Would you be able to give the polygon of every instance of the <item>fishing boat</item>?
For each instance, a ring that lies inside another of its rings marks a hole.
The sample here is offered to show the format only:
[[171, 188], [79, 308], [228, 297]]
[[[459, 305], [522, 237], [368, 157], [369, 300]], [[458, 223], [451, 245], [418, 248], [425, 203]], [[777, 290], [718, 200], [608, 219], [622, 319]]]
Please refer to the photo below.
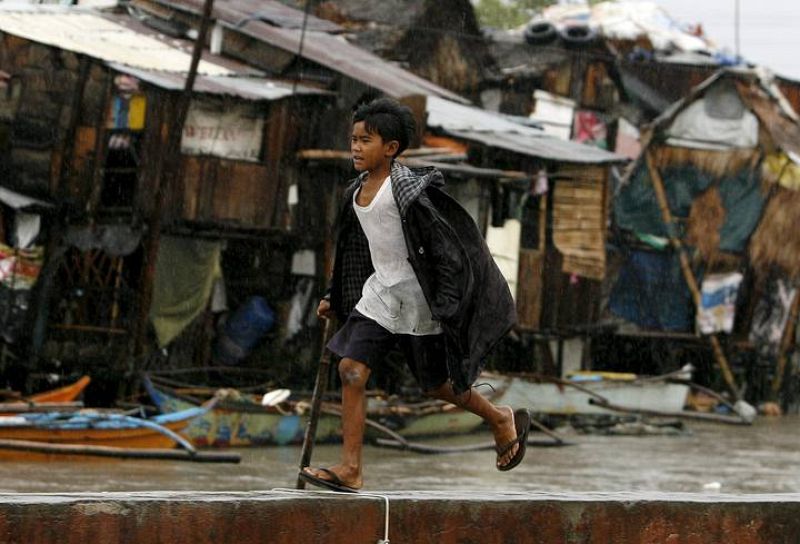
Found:
[[183, 431], [193, 419], [202, 415], [206, 410], [198, 406], [192, 409], [170, 414], [162, 414], [149, 419], [138, 418], [120, 414], [91, 411], [75, 412], [55, 412], [29, 413], [0, 417], [0, 440], [19, 440], [60, 444], [109, 446], [131, 448], [167, 448], [175, 446], [177, 433]]
[[[309, 403], [307, 399], [287, 398], [264, 407], [261, 396], [227, 389], [215, 407], [193, 421], [184, 431], [189, 440], [198, 447], [240, 447], [265, 445], [301, 444], [306, 426]], [[483, 421], [476, 416], [437, 401], [410, 404], [386, 397], [372, 395], [368, 398], [367, 415], [367, 437], [396, 433], [404, 437], [419, 437], [466, 433], [476, 429]], [[164, 414], [200, 405], [207, 395], [220, 391], [197, 386], [185, 387], [172, 387], [164, 384], [159, 376], [147, 375], [143, 377], [144, 387], [159, 410]], [[338, 403], [324, 402], [316, 436], [318, 442], [340, 441], [341, 435]]]
[[651, 413], [682, 413], [690, 388], [687, 384], [691, 377], [691, 368], [685, 368], [678, 372], [662, 377], [647, 378], [627, 373], [599, 372], [576, 372], [563, 379], [554, 379], [528, 374], [506, 374], [484, 373], [478, 379], [490, 385], [494, 391], [492, 398], [494, 402], [527, 408], [535, 413], [554, 415], [619, 415], [620, 411]]
[[209, 404], [183, 411], [144, 419], [119, 413], [99, 411], [30, 413], [0, 417], [0, 460], [43, 460], [85, 458], [150, 459], [183, 460], [205, 462], [239, 462], [239, 455], [211, 455], [197, 451], [180, 433], [191, 421], [207, 412], [213, 405]]
[[26, 397], [16, 393], [8, 400], [0, 402], [0, 416], [9, 415], [23, 412], [44, 411], [55, 411], [81, 408], [83, 403], [76, 401], [91, 381], [90, 376], [84, 376], [68, 385], [34, 394]]
[[62, 387], [57, 388], [34, 394], [23, 398], [24, 401], [35, 403], [44, 403], [71, 402], [76, 400], [92, 380], [89, 376], [83, 376], [75, 382]]

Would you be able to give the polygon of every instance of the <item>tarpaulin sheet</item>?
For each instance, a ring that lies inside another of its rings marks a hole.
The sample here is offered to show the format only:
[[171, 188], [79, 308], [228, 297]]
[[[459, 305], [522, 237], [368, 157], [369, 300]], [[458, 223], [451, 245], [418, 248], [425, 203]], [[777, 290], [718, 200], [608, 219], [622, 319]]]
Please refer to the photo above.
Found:
[[153, 300], [150, 311], [150, 317], [155, 328], [160, 347], [164, 347], [184, 330], [203, 310], [207, 305], [216, 279], [221, 276], [220, 258], [221, 242], [167, 236], [163, 236], [160, 241], [156, 267]]
[[612, 313], [649, 330], [680, 331], [690, 331], [693, 327], [693, 305], [690, 293], [683, 277], [677, 255], [673, 252], [654, 252], [630, 250], [627, 255], [626, 261], [620, 271], [617, 283], [612, 290], [609, 307]]
[[[684, 165], [662, 169], [661, 173], [670, 209], [674, 217], [687, 219], [693, 200], [715, 182], [726, 213], [724, 224], [720, 230], [720, 250], [734, 252], [743, 251], [761, 216], [765, 201], [760, 189], [759, 176], [751, 176], [749, 171], [744, 170], [716, 181], [708, 174], [691, 165]], [[614, 213], [616, 224], [626, 230], [662, 237], [668, 236], [646, 165], [642, 162], [637, 167], [626, 185], [622, 186], [614, 201]]]

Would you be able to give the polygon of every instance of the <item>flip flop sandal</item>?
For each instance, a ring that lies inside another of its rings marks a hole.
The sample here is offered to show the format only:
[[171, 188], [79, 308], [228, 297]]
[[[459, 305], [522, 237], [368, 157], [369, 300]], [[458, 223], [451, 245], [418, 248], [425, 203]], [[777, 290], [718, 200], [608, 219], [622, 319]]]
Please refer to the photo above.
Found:
[[346, 493], [357, 493], [358, 489], [348, 486], [332, 471], [326, 468], [320, 467], [315, 469], [325, 473], [330, 479], [323, 479], [308, 473], [304, 470], [300, 470], [299, 477], [308, 483], [318, 487], [326, 488], [334, 491]]
[[516, 438], [503, 446], [496, 447], [497, 455], [497, 459], [500, 459], [514, 447], [518, 443], [519, 447], [514, 455], [506, 464], [497, 466], [497, 469], [501, 471], [508, 471], [520, 464], [524, 457], [526, 452], [527, 439], [530, 428], [531, 418], [529, 411], [526, 409], [519, 409], [514, 412], [514, 420], [517, 436]]

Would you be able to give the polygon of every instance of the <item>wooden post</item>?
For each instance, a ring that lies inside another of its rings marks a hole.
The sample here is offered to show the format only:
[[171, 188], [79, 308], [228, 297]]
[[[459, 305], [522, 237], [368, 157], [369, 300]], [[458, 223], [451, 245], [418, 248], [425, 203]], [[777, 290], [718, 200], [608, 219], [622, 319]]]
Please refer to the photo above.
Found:
[[422, 146], [424, 136], [427, 124], [427, 97], [424, 95], [410, 95], [401, 98], [399, 102], [409, 107], [413, 114], [416, 125], [416, 130], [415, 135], [410, 143], [409, 148], [417, 148]]
[[108, 149], [108, 139], [107, 120], [106, 115], [110, 107], [113, 94], [114, 84], [114, 75], [109, 71], [106, 76], [105, 88], [103, 97], [102, 112], [95, 125], [95, 140], [94, 155], [92, 167], [92, 184], [86, 204], [86, 210], [89, 217], [89, 221], [94, 225], [95, 219], [94, 215], [100, 202], [104, 185], [106, 156]]
[[776, 401], [782, 387], [784, 375], [786, 371], [787, 353], [794, 341], [795, 332], [798, 316], [800, 313], [800, 288], [797, 288], [788, 318], [785, 327], [776, 364], [776, 369], [772, 385], [772, 394]]
[[[672, 245], [679, 255], [681, 269], [685, 280], [698, 312], [702, 304], [700, 288], [690, 265], [688, 256], [685, 251], [681, 241], [675, 230], [675, 224], [668, 203], [663, 181], [656, 167], [651, 149], [649, 147], [645, 149], [645, 159], [668, 236]], [[719, 340], [715, 334], [708, 335], [711, 344], [715, 359], [722, 373], [724, 379], [734, 397], [738, 401], [741, 397], [729, 364], [720, 344]]]
[[64, 136], [64, 141], [60, 151], [61, 155], [58, 174], [51, 178], [51, 192], [55, 195], [64, 195], [68, 190], [67, 184], [71, 175], [74, 161], [76, 135], [85, 91], [92, 64], [91, 59], [84, 55], [79, 55], [79, 71], [78, 76], [69, 106], [70, 107], [68, 124]]
[[140, 356], [144, 350], [155, 276], [155, 264], [159, 248], [162, 222], [163, 202], [171, 185], [170, 183], [181, 170], [181, 142], [183, 129], [188, 112], [198, 68], [210, 23], [214, 0], [205, 0], [202, 18], [183, 92], [177, 104], [175, 117], [172, 122], [167, 137], [167, 146], [164, 153], [167, 158], [163, 172], [156, 180], [154, 206], [148, 222], [148, 232], [142, 278], [139, 317], [135, 339], [134, 356]]

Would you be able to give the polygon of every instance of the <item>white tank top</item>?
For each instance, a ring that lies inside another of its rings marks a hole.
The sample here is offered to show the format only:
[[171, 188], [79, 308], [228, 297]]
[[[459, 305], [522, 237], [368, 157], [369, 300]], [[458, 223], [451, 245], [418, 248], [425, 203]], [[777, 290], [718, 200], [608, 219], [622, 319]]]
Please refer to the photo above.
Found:
[[438, 322], [432, 319], [431, 312], [416, 276], [408, 260], [408, 254], [403, 233], [400, 214], [392, 193], [391, 178], [387, 177], [369, 205], [365, 207], [358, 205], [357, 200], [360, 189], [355, 192], [353, 203], [354, 210], [369, 243], [372, 263], [375, 271], [365, 282], [356, 310], [395, 334], [427, 335], [442, 333]]

